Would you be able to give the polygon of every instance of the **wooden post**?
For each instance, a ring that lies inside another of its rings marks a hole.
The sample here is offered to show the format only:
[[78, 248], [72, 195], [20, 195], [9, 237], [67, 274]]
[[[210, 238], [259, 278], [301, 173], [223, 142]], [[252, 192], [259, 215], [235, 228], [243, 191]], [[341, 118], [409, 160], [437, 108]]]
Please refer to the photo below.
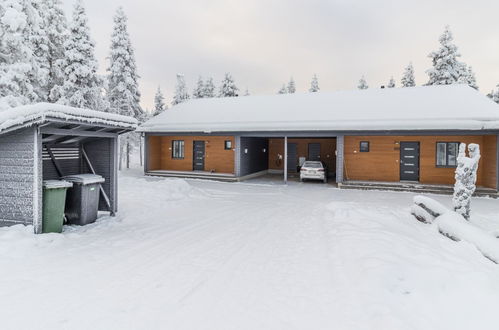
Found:
[[286, 135], [284, 138], [284, 176], [284, 183], [287, 184], [288, 176], [288, 166], [287, 162], [288, 156], [288, 139]]
[[126, 168], [129, 169], [130, 167], [130, 143], [131, 142], [127, 141], [126, 148], [126, 161], [127, 163]]

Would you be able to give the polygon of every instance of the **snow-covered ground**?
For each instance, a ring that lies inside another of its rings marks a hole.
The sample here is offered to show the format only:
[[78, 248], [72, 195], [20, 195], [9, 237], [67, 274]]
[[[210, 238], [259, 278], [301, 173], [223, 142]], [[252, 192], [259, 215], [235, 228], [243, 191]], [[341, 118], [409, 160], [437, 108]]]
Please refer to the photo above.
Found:
[[[452, 241], [439, 234], [434, 226], [417, 223], [409, 213], [413, 194], [407, 193], [338, 190], [328, 185], [310, 183], [270, 184], [262, 180], [234, 183], [142, 177], [138, 170], [127, 170], [120, 178], [120, 212], [117, 218], [104, 218], [87, 227], [66, 227], [63, 234], [32, 235], [32, 227], [0, 228], [0, 329], [280, 329], [397, 329], [497, 329], [497, 307], [499, 303], [499, 266], [486, 259], [470, 244]], [[472, 220], [492, 233], [499, 228], [499, 201], [481, 198], [473, 200]], [[437, 200], [450, 207], [450, 196], [435, 196]]]

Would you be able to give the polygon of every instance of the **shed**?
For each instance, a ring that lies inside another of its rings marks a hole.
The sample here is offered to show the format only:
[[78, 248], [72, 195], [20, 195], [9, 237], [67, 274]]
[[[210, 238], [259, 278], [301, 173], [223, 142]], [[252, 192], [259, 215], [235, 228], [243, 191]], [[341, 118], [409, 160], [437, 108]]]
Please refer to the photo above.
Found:
[[136, 119], [115, 114], [48, 103], [40, 103], [0, 111], [0, 226], [7, 226], [17, 224], [34, 225], [34, 233], [40, 233], [42, 226], [42, 180], [58, 179], [62, 176], [83, 173], [94, 173], [102, 176], [106, 180], [101, 189], [99, 205], [99, 211], [108, 211], [113, 216], [117, 211], [117, 194], [118, 184], [117, 179], [119, 147], [118, 138], [120, 134], [132, 131], [137, 127]]

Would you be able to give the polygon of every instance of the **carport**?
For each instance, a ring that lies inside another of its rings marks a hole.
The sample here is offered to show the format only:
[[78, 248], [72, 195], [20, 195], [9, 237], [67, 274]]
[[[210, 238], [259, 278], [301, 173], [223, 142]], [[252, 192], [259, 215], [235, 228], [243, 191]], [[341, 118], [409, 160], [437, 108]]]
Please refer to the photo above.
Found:
[[63, 176], [84, 173], [98, 174], [106, 180], [100, 187], [99, 211], [108, 211], [112, 216], [117, 212], [118, 194], [118, 185], [117, 176], [119, 156], [119, 135], [134, 130], [138, 122], [133, 118], [97, 111], [69, 107], [53, 104], [42, 103], [10, 109], [0, 113], [0, 226], [19, 224], [33, 225], [35, 233], [41, 233], [42, 214], [42, 180], [58, 179]]

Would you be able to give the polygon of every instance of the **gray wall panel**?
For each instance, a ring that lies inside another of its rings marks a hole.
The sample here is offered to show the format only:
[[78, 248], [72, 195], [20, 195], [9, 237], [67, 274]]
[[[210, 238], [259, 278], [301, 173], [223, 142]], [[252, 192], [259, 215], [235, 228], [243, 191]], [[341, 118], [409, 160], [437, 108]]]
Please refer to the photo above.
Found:
[[240, 137], [240, 144], [241, 145], [240, 152], [240, 176], [242, 176], [261, 171], [268, 169], [268, 138], [256, 138]]

